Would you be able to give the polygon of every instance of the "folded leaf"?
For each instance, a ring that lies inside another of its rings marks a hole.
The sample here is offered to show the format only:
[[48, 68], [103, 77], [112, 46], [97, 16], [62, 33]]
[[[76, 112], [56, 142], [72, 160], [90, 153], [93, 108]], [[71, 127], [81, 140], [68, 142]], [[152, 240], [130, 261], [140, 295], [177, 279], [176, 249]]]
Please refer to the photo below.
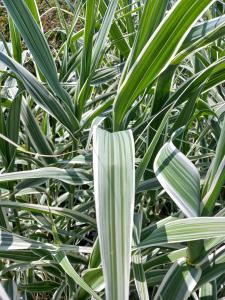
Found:
[[186, 216], [191, 217], [195, 217], [199, 216], [200, 210], [200, 176], [197, 169], [195, 167], [173, 144], [171, 140], [165, 144], [161, 149], [155, 159], [154, 164], [154, 171], [158, 180], [165, 190], [173, 200]]

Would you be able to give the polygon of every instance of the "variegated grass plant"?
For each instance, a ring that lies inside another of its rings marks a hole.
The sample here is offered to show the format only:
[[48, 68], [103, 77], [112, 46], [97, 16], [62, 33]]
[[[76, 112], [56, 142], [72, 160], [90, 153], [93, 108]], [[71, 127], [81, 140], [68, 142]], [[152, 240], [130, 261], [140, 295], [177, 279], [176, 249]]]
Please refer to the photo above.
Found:
[[[224, 251], [225, 231], [224, 187], [225, 177], [225, 125], [224, 121], [225, 41], [225, 2], [221, 0], [117, 0], [55, 1], [45, 14], [55, 10], [60, 26], [45, 33], [42, 27], [42, 18], [35, 0], [2, 0], [8, 15], [10, 41], [1, 36], [0, 49], [0, 166], [0, 231], [1, 287], [11, 299], [100, 299], [115, 300], [138, 299], [145, 300], [222, 299], [225, 295], [225, 255]], [[52, 33], [59, 38], [59, 47], [48, 46]]]

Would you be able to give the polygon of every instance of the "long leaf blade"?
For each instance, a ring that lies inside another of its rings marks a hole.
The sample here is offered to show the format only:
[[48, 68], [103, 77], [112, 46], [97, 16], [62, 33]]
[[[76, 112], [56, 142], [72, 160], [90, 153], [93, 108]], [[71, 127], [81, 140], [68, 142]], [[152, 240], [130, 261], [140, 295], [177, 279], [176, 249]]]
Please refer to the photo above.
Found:
[[157, 229], [144, 240], [140, 243], [139, 247], [145, 247], [154, 246], [159, 245], [157, 246], [163, 245], [166, 243], [177, 243], [189, 241], [200, 240], [208, 239], [217, 237], [224, 236], [225, 224], [225, 217], [197, 217], [195, 218], [191, 218], [173, 221], [164, 225]]
[[117, 97], [115, 101], [114, 110], [114, 129], [118, 131], [121, 127], [121, 123], [127, 111], [137, 97], [144, 91], [169, 64], [178, 50], [194, 23], [198, 18], [214, 1], [210, 0], [192, 0], [188, 1], [184, 0], [179, 0], [174, 6], [158, 27], [145, 46], [130, 70], [119, 89]]
[[37, 64], [48, 81], [51, 87], [55, 93], [60, 95], [67, 105], [71, 106], [71, 103], [69, 95], [66, 92], [61, 86], [58, 79], [56, 67], [53, 58], [46, 40], [39, 27], [33, 17], [30, 11], [23, 0], [13, 1], [7, 0], [3, 0], [4, 4], [9, 12], [19, 31], [32, 54]]
[[46, 167], [44, 168], [36, 169], [28, 171], [24, 171], [0, 174], [0, 182], [11, 181], [28, 179], [35, 178], [46, 178], [50, 179], [50, 178], [63, 181], [63, 182], [74, 185], [78, 185], [87, 184], [92, 182], [92, 176], [82, 170], [76, 169], [78, 170], [72, 169], [62, 169], [54, 167]]
[[105, 283], [106, 287], [106, 298], [113, 300], [122, 299], [126, 300], [129, 296], [129, 280], [131, 251], [131, 239], [133, 218], [134, 198], [134, 184], [135, 180], [134, 175], [134, 144], [131, 132], [127, 131], [115, 133], [109, 133], [95, 126], [93, 137], [94, 142], [93, 147], [94, 179], [96, 210], [98, 230]]
[[70, 112], [68, 117], [69, 110], [67, 109], [66, 111], [56, 98], [51, 94], [48, 91], [36, 78], [21, 65], [3, 53], [0, 53], [0, 60], [16, 74], [22, 81], [24, 85], [28, 91], [37, 103], [45, 110], [55, 118], [61, 122], [65, 127], [69, 129], [70, 132], [72, 132], [79, 126], [77, 121], [74, 115]]

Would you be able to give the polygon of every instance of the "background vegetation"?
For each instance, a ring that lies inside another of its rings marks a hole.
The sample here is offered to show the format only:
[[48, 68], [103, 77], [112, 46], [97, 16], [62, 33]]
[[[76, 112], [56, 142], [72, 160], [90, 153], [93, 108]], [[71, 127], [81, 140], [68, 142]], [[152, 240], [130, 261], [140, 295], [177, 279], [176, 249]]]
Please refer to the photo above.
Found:
[[138, 299], [201, 299], [223, 299], [225, 295], [225, 255], [224, 251], [225, 231], [224, 187], [225, 177], [225, 125], [224, 120], [225, 42], [225, 2], [221, 0], [136, 0], [38, 1], [32, 0], [2, 0], [0, 4], [0, 160], [1, 167], [0, 182], [0, 296], [6, 291], [5, 299], [104, 299], [115, 300]]

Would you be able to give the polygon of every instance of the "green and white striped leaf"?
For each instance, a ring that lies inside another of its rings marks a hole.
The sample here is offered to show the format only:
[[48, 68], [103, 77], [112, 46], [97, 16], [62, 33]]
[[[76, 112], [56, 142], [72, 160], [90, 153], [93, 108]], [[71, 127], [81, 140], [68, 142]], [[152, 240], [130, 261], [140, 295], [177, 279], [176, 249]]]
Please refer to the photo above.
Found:
[[[207, 216], [208, 214], [208, 216], [212, 214], [215, 204], [215, 203], [218, 198], [225, 181], [225, 157], [224, 157], [221, 162], [217, 169], [210, 172], [215, 171], [214, 177], [210, 176], [212, 179], [212, 181], [207, 192], [203, 198], [202, 201], [202, 215]], [[215, 158], [213, 162], [214, 164], [215, 162]]]
[[178, 299], [187, 300], [190, 295], [194, 289], [201, 275], [201, 269], [199, 268], [188, 266], [185, 261], [185, 259], [180, 259], [174, 263], [167, 273], [162, 282], [153, 300], [171, 300]]
[[[114, 21], [111, 26], [110, 32], [110, 36], [117, 48], [121, 53], [124, 57], [127, 57], [129, 53], [130, 49], [126, 39], [124, 39], [122, 30], [120, 28], [114, 20]], [[107, 10], [107, 2], [109, 1], [104, 0], [100, 0], [99, 3], [99, 8], [100, 14], [103, 16], [101, 17], [106, 16]]]
[[219, 139], [217, 144], [216, 151], [214, 158], [206, 175], [202, 191], [203, 199], [203, 209], [202, 214], [204, 215], [208, 215], [212, 214], [215, 203], [218, 197], [225, 180], [225, 168], [224, 170], [225, 162], [225, 150], [224, 152], [225, 146], [225, 120], [223, 120], [222, 126]]
[[158, 180], [168, 194], [186, 216], [191, 217], [195, 217], [199, 216], [200, 210], [200, 176], [197, 169], [195, 167], [173, 144], [172, 141], [168, 141], [161, 149], [155, 159], [154, 164], [154, 171]]
[[110, 133], [95, 126], [93, 134], [93, 155], [94, 177], [95, 198], [97, 223], [104, 277], [106, 289], [106, 299], [115, 300], [122, 299], [127, 300], [129, 296], [130, 262], [131, 258], [131, 241], [133, 218], [135, 187], [134, 152], [134, 144], [131, 131], [126, 131]]
[[139, 252], [132, 254], [132, 262], [133, 272], [135, 283], [136, 289], [140, 300], [149, 300], [148, 290], [148, 286], [146, 281], [145, 274], [143, 266], [142, 257], [140, 252]]
[[30, 11], [23, 0], [14, 1], [8, 0], [3, 0], [4, 4], [9, 12], [19, 31], [28, 47], [36, 62], [38, 66], [46, 78], [53, 91], [60, 96], [60, 97], [70, 108], [72, 103], [69, 96], [65, 90], [61, 86], [57, 76], [57, 72], [55, 64], [47, 42], [44, 36], [32, 15]]
[[197, 217], [195, 218], [191, 218], [178, 220], [168, 223], [153, 231], [149, 236], [149, 237], [144, 240], [139, 244], [138, 248], [143, 248], [151, 246], [162, 246], [168, 243], [178, 243], [190, 241], [201, 240], [207, 239], [224, 236], [225, 226], [225, 217]]
[[61, 216], [76, 220], [80, 222], [85, 222], [92, 225], [92, 226], [96, 227], [96, 224], [94, 219], [83, 213], [75, 209], [70, 209], [58, 207], [54, 207], [43, 205], [33, 204], [27, 203], [23, 203], [12, 201], [1, 201], [0, 203], [0, 207], [13, 208], [20, 210], [31, 211], [29, 212], [40, 214], [47, 214], [51, 213], [53, 215], [57, 216]]
[[0, 52], [0, 60], [12, 71], [20, 78], [27, 90], [34, 99], [38, 105], [64, 125], [70, 132], [74, 132], [74, 130], [78, 127], [78, 123], [75, 117], [66, 105], [64, 110], [63, 106], [59, 102], [57, 98], [56, 98], [51, 94], [48, 91], [34, 76], [21, 65], [3, 53]]
[[[203, 259], [198, 262], [203, 272], [201, 277], [196, 288], [196, 289], [203, 288], [204, 289], [203, 285], [207, 285], [210, 282], [216, 281], [216, 279], [220, 280], [218, 277], [223, 274], [223, 278], [224, 277], [225, 257], [225, 251], [224, 253], [225, 247], [223, 243], [222, 246], [218, 248], [214, 251], [212, 252], [208, 252], [211, 254], [203, 256]], [[210, 293], [215, 297], [216, 300], [217, 292], [214, 285], [212, 288], [207, 288], [209, 295]], [[225, 281], [221, 278], [223, 282]], [[210, 299], [214, 299], [215, 298], [210, 298]]]
[[91, 295], [97, 300], [101, 300], [101, 297], [98, 296], [79, 275], [72, 266], [70, 262], [67, 257], [63, 251], [58, 251], [54, 256], [57, 261], [66, 273], [81, 287]]
[[41, 29], [41, 31], [43, 31], [42, 28], [41, 20], [37, 4], [35, 0], [25, 0], [26, 4], [30, 11], [34, 19], [38, 25]]
[[202, 300], [217, 300], [217, 293], [216, 282], [214, 281], [210, 282], [209, 282], [201, 286], [199, 293], [199, 299]]
[[139, 28], [137, 32], [136, 38], [129, 58], [131, 62], [129, 67], [131, 67], [144, 47], [150, 37], [153, 33], [154, 31], [160, 23], [165, 13], [169, 0], [156, 1], [154, 0], [145, 1], [145, 2], [143, 10], [143, 13], [141, 17]]
[[12, 50], [13, 57], [17, 62], [22, 63], [22, 47], [21, 38], [20, 34], [13, 21], [11, 17], [9, 16], [8, 15], [8, 19], [10, 35]]
[[152, 258], [143, 265], [145, 272], [158, 266], [166, 264], [170, 264], [178, 260], [187, 256], [187, 248], [181, 248], [183, 249], [173, 251], [168, 253], [157, 256]]
[[225, 32], [225, 20], [223, 19], [224, 20], [222, 23], [218, 22], [217, 26], [210, 31], [206, 34], [204, 34], [202, 38], [197, 39], [197, 41], [196, 42], [192, 42], [188, 47], [179, 52], [171, 63], [171, 64], [176, 65], [180, 63], [184, 58], [190, 54], [195, 52], [205, 47], [223, 36]]
[[92, 72], [95, 70], [99, 63], [103, 55], [107, 37], [111, 27], [116, 9], [117, 7], [118, 0], [113, 0], [115, 1], [109, 1], [108, 7], [104, 16], [104, 18], [102, 22], [101, 28], [98, 35], [97, 39], [93, 48], [92, 67]]
[[114, 104], [114, 129], [118, 131], [121, 127], [121, 124], [128, 110], [137, 97], [146, 89], [169, 64], [173, 59], [190, 30], [193, 25], [200, 16], [215, 0], [178, 0], [171, 10], [163, 20], [148, 41], [125, 78], [119, 89], [117, 97]]
[[153, 270], [149, 272], [146, 273], [147, 282], [149, 287], [153, 287], [153, 286], [157, 285], [159, 286], [162, 281], [168, 270], [168, 268], [164, 268], [166, 269], [161, 269]]
[[138, 186], [139, 183], [144, 173], [153, 154], [157, 144], [168, 121], [169, 117], [171, 113], [172, 107], [167, 111], [167, 112], [164, 117], [158, 128], [158, 129], [153, 138], [145, 153], [145, 154], [140, 163], [136, 171], [136, 185]]
[[37, 121], [33, 115], [31, 110], [29, 106], [25, 101], [26, 100], [22, 100], [21, 109], [21, 118], [24, 125], [27, 130], [27, 134], [29, 137], [32, 144], [32, 145], [37, 152], [48, 156], [49, 154], [49, 157], [42, 157], [41, 160], [43, 160], [46, 164], [50, 164], [56, 162], [56, 159], [47, 139], [43, 133], [42, 132]]
[[176, 105], [174, 106], [177, 106], [183, 103], [194, 93], [200, 88], [198, 87], [204, 83], [205, 83], [203, 87], [203, 92], [207, 91], [213, 87], [218, 85], [224, 81], [225, 77], [223, 72], [225, 65], [225, 59], [223, 56], [222, 58], [209, 65], [208, 67], [197, 73], [192, 77], [185, 81], [176, 92], [172, 94], [165, 104], [166, 105], [175, 101], [176, 101]]
[[[132, 255], [132, 266], [133, 276], [137, 292], [138, 295], [140, 300], [149, 300], [148, 289], [147, 280], [146, 282], [144, 267], [143, 259], [142, 255], [141, 250], [136, 250]], [[135, 213], [134, 218], [133, 240], [133, 242], [134, 248], [138, 244], [140, 243], [141, 231], [143, 220], [143, 213], [141, 212], [139, 213]]]
[[41, 178], [54, 179], [62, 181], [66, 183], [74, 185], [78, 185], [87, 184], [92, 182], [92, 176], [80, 169], [62, 169], [54, 167], [45, 167], [47, 168], [42, 168], [34, 170], [17, 172], [8, 173], [4, 173], [0, 174], [0, 182], [2, 182], [20, 180], [35, 178]]
[[[95, 291], [97, 292], [101, 292], [104, 288], [104, 280], [102, 270], [101, 268], [91, 268], [93, 269], [88, 269], [84, 271], [84, 273], [82, 277], [87, 284]], [[87, 292], [86, 292], [82, 289], [80, 289], [77, 294], [76, 299], [79, 300], [85, 300], [89, 299], [89, 296]]]
[[0, 230], [0, 251], [20, 250], [31, 249], [40, 249], [51, 250], [55, 250], [57, 249], [54, 245], [42, 243], [35, 240], [29, 239], [15, 234], [10, 232], [4, 231], [1, 228]]
[[181, 47], [181, 50], [190, 46], [198, 40], [209, 34], [209, 33], [213, 31], [225, 21], [225, 15], [221, 15], [221, 16], [199, 23], [195, 26], [193, 27], [184, 41]]
[[28, 238], [0, 229], [0, 252], [7, 253], [5, 252], [11, 253], [8, 251], [23, 250], [47, 250], [51, 252], [61, 251], [79, 253], [90, 253], [90, 248], [86, 247], [71, 245], [61, 244], [63, 245], [56, 245], [48, 243], [44, 243]]

